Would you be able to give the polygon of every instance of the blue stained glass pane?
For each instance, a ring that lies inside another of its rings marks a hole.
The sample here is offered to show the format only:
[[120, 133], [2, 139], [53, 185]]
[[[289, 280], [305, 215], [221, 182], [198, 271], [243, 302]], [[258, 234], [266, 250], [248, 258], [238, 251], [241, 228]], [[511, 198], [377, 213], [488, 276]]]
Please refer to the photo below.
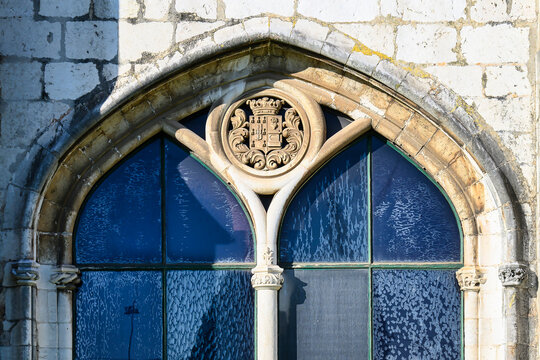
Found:
[[440, 270], [373, 270], [373, 349], [374, 359], [379, 360], [422, 359], [453, 360], [460, 359], [461, 314], [460, 309], [460, 294], [454, 271]]
[[81, 212], [76, 233], [76, 262], [81, 263], [114, 263], [161, 262], [161, 205], [160, 170], [160, 140], [155, 140], [144, 147], [134, 155], [129, 157], [110, 173], [95, 189], [88, 198]]
[[248, 262], [253, 261], [253, 244], [250, 225], [244, 212], [238, 201], [228, 188], [213, 174], [181, 148], [169, 140], [165, 140], [166, 207], [167, 260], [171, 262]]
[[451, 207], [441, 192], [427, 177], [405, 158], [395, 150], [373, 136], [372, 173], [373, 231], [373, 261], [416, 261], [420, 262], [453, 261], [460, 261], [460, 235], [457, 222]]
[[80, 360], [92, 360], [96, 359], [111, 360], [137, 359], [144, 360], [162, 359], [162, 279], [160, 272], [139, 271], [119, 272], [101, 271], [103, 272], [82, 272], [82, 285], [76, 296], [76, 358]]
[[326, 137], [329, 138], [347, 126], [352, 123], [353, 120], [344, 114], [327, 107], [323, 106], [322, 108], [326, 122]]
[[208, 108], [200, 111], [196, 113], [189, 116], [181, 121], [182, 126], [183, 125], [203, 139], [205, 139], [205, 135], [206, 121], [208, 116], [209, 110]]
[[249, 271], [170, 271], [167, 275], [167, 349], [169, 358], [177, 360], [190, 359], [254, 359], [254, 292], [250, 282], [251, 275]]
[[313, 262], [317, 261], [332, 262], [364, 262], [368, 260], [367, 242], [368, 226], [368, 187], [367, 164], [367, 140], [363, 139], [345, 150], [327, 164], [312, 177], [301, 189], [291, 202], [284, 217], [280, 238], [280, 261], [285, 262]]
[[284, 270], [284, 284], [279, 293], [279, 360], [317, 360], [338, 359], [342, 360], [353, 359], [367, 359], [369, 346], [368, 327], [369, 301], [368, 270]]

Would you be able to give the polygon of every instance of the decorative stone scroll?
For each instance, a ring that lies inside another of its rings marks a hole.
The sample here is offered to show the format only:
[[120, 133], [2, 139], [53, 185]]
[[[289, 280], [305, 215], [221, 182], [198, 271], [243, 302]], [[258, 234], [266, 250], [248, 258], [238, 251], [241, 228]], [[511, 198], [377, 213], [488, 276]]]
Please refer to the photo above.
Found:
[[508, 287], [518, 287], [523, 283], [527, 276], [527, 268], [525, 265], [517, 263], [511, 263], [513, 264], [508, 264], [500, 266], [499, 271], [499, 278], [503, 286]]
[[72, 265], [63, 265], [55, 269], [54, 273], [50, 276], [50, 282], [56, 285], [58, 290], [72, 291], [77, 289], [81, 282], [80, 277], [80, 272], [78, 268]]
[[456, 277], [461, 290], [462, 291], [480, 291], [480, 285], [486, 282], [485, 274], [481, 272], [481, 271], [474, 267], [465, 267], [460, 269], [456, 273]]
[[222, 132], [225, 151], [230, 161], [255, 174], [264, 176], [276, 174], [276, 170], [294, 167], [306, 152], [309, 139], [309, 125], [292, 101], [287, 100], [277, 91], [268, 90], [242, 99], [231, 105], [224, 118]]
[[15, 279], [17, 285], [26, 286], [36, 286], [36, 283], [39, 278], [39, 264], [32, 260], [21, 260], [12, 264], [11, 273]]

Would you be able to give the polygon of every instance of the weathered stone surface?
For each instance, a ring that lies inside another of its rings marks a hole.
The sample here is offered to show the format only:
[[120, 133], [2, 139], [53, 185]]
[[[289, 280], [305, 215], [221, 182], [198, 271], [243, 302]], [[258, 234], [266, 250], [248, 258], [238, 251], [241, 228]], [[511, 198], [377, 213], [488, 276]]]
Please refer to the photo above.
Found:
[[504, 0], [476, 0], [470, 11], [471, 15], [471, 19], [478, 22], [484, 22], [507, 21], [519, 19], [520, 20], [531, 20], [535, 18], [535, 5], [533, 0], [513, 0], [511, 3]]
[[457, 60], [457, 57], [453, 50], [457, 43], [457, 33], [455, 29], [444, 25], [434, 24], [424, 24], [420, 25], [404, 25], [398, 27], [396, 41], [398, 47], [397, 52], [397, 59], [419, 63], [430, 63], [451, 62]]
[[99, 78], [96, 66], [92, 63], [52, 63], [45, 66], [45, 90], [51, 99], [59, 100], [66, 99], [76, 99], [94, 89], [99, 83]]
[[91, 21], [87, 22], [66, 22], [66, 29], [65, 41], [66, 53], [66, 57], [74, 59], [96, 59], [111, 60], [117, 55], [118, 49], [118, 26], [116, 22], [112, 21]]
[[504, 96], [512, 94], [515, 95], [531, 95], [531, 86], [527, 76], [528, 74], [526, 66], [499, 66], [495, 67], [486, 67], [486, 77], [485, 94], [488, 96]]
[[195, 36], [199, 35], [217, 28], [224, 25], [224, 22], [220, 21], [212, 22], [186, 21], [182, 21], [177, 24], [175, 35], [176, 42], [180, 42]]
[[173, 26], [171, 23], [151, 22], [133, 25], [129, 23], [121, 21], [119, 24], [119, 37], [124, 40], [119, 43], [119, 62], [138, 60], [144, 53], [152, 54], [166, 50], [172, 44]]
[[131, 70], [131, 64], [105, 64], [103, 67], [102, 74], [105, 80], [110, 80], [123, 75], [129, 71]]
[[136, 0], [94, 0], [94, 12], [97, 17], [104, 19], [133, 18], [136, 18], [140, 9], [140, 3]]
[[1, 95], [4, 100], [18, 100], [37, 99], [41, 98], [42, 86], [42, 64], [38, 62], [33, 62], [29, 63], [6, 63], [0, 64], [0, 73]]
[[389, 24], [379, 24], [375, 25], [367, 24], [336, 24], [335, 27], [339, 30], [351, 36], [371, 49], [389, 56], [393, 56], [395, 47], [394, 44], [394, 27]]
[[168, 16], [171, 4], [171, 0], [145, 0], [144, 3], [145, 7], [144, 16], [146, 19], [157, 20], [163, 20]]
[[[0, 53], [4, 55], [9, 55], [26, 57], [49, 58], [58, 59], [60, 55], [61, 26], [60, 23], [53, 23], [46, 21], [35, 22], [27, 19], [0, 19]], [[32, 31], [27, 30], [32, 28]]]
[[293, 29], [291, 34], [291, 38], [295, 40], [292, 41], [297, 41], [305, 44], [309, 44], [315, 48], [320, 49], [324, 44], [324, 42], [328, 34], [328, 28], [317, 23], [306, 19], [301, 19], [296, 22]]
[[[324, 0], [299, 0], [297, 12], [307, 17], [315, 18], [327, 22], [350, 22], [369, 21], [375, 19], [379, 14], [379, 8], [377, 0], [366, 0], [362, 1], [348, 0], [342, 0], [339, 4], [333, 4], [336, 6], [329, 6], [328, 2]], [[347, 9], [347, 11], [342, 11], [342, 9]]]
[[90, 6], [90, 0], [65, 1], [63, 0], [40, 0], [39, 4], [40, 4], [39, 14], [44, 16], [65, 17], [75, 17], [82, 16], [88, 14]]
[[479, 66], [433, 66], [425, 68], [427, 72], [437, 77], [439, 81], [453, 90], [462, 96], [482, 96], [482, 68]]
[[283, 16], [292, 16], [294, 13], [294, 3], [288, 0], [275, 0], [271, 1], [263, 0], [223, 0], [225, 8], [225, 16], [228, 18], [241, 18], [267, 13]]
[[34, 5], [32, 0], [0, 0], [0, 17], [17, 17], [32, 16], [33, 14]]
[[530, 97], [518, 97], [520, 98], [494, 99], [481, 98], [473, 100], [477, 105], [478, 111], [496, 131], [511, 131], [528, 132], [532, 130], [533, 124], [532, 106]]
[[403, 20], [407, 20], [424, 22], [449, 21], [454, 21], [465, 17], [466, 0], [439, 1], [427, 0], [397, 0], [397, 5], [394, 12], [400, 15]]
[[517, 28], [507, 24], [500, 25], [487, 25], [482, 27], [474, 28], [470, 26], [466, 26], [461, 30], [462, 46], [462, 52], [469, 64], [482, 63], [492, 63], [515, 62], [526, 63], [529, 58], [529, 29], [524, 27], [522, 28]]
[[206, 19], [217, 19], [217, 0], [176, 0], [175, 7], [176, 11], [180, 13], [192, 13], [201, 18]]

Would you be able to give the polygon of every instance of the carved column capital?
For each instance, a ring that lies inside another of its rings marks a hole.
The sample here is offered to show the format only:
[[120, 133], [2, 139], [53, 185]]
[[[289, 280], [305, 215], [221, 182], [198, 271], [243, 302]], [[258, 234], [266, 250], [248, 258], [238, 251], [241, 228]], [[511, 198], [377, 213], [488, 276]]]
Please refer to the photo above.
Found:
[[54, 273], [50, 277], [50, 282], [56, 285], [58, 290], [63, 290], [72, 291], [77, 289], [81, 282], [80, 277], [80, 272], [78, 268], [72, 265], [63, 265], [55, 269]]
[[274, 251], [267, 247], [267, 248], [263, 255], [264, 264], [256, 267], [252, 271], [253, 275], [251, 279], [252, 286], [256, 289], [262, 289], [279, 290], [282, 285], [284, 280], [282, 275], [283, 269], [276, 265], [274, 265], [275, 260]]
[[20, 260], [13, 263], [12, 262], [11, 273], [15, 280], [17, 285], [28, 286], [36, 286], [36, 283], [39, 278], [39, 264], [33, 260]]
[[480, 285], [485, 283], [486, 281], [485, 275], [482, 271], [475, 267], [465, 267], [460, 269], [456, 273], [456, 277], [460, 287], [461, 291], [480, 291]]
[[503, 286], [508, 287], [517, 287], [523, 284], [523, 283], [526, 278], [528, 273], [526, 265], [518, 263], [510, 263], [512, 264], [507, 264], [499, 266], [499, 278], [501, 281]]

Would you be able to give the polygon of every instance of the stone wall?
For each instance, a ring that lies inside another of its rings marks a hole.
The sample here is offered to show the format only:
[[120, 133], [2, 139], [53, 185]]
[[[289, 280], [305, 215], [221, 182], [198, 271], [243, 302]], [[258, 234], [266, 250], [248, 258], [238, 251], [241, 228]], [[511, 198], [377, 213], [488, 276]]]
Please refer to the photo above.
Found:
[[[436, 81], [444, 85], [444, 91], [436, 91], [432, 96], [452, 99], [456, 108], [471, 113], [481, 129], [493, 135], [493, 149], [504, 157], [501, 167], [513, 191], [524, 221], [522, 239], [526, 251], [523, 258], [536, 273], [538, 251], [538, 156], [538, 72], [539, 66], [538, 3], [534, 0], [341, 0], [337, 5], [327, 0], [79, 0], [70, 2], [57, 0], [0, 0], [0, 79], [1, 83], [0, 172], [0, 278], [5, 286], [12, 286], [8, 263], [20, 259], [34, 259], [33, 232], [34, 207], [41, 202], [39, 194], [54, 166], [76, 140], [92, 126], [139, 91], [196, 59], [212, 56], [225, 49], [271, 39], [319, 53], [343, 64], [369, 64], [360, 70], [371, 76], [385, 61], [416, 78]], [[32, 316], [12, 308], [5, 287], [0, 293], [0, 356], [14, 346], [28, 347], [36, 333], [18, 321]], [[534, 288], [530, 308], [530, 358], [540, 358], [537, 351], [536, 296]], [[376, 78], [400, 91], [401, 81], [393, 82], [397, 74], [390, 72], [387, 79]]]

